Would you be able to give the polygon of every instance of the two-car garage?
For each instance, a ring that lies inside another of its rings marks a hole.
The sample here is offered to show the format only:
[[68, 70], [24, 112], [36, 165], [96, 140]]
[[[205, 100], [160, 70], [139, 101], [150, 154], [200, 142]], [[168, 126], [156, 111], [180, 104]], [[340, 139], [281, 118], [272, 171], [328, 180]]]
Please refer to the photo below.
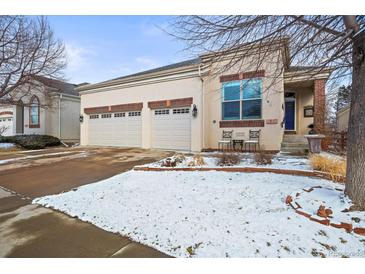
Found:
[[[191, 112], [191, 105], [181, 106], [181, 103], [174, 107], [149, 108], [149, 116], [143, 117], [142, 109], [135, 110], [135, 104], [110, 106], [85, 109], [88, 116], [88, 145], [103, 146], [139, 147], [143, 147], [142, 140], [143, 133], [150, 138], [150, 147], [158, 149], [181, 150], [191, 150], [191, 121], [192, 117]], [[144, 123], [150, 125], [143, 129], [143, 119], [149, 119]], [[112, 110], [126, 110], [124, 111], [114, 111]], [[132, 107], [130, 111], [125, 111], [131, 108]]]

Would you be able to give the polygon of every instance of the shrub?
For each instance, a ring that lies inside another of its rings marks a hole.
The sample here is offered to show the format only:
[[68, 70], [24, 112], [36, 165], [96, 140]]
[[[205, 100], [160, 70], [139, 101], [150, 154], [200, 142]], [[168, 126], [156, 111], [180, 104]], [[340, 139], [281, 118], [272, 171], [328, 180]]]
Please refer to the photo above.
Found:
[[180, 153], [177, 153], [171, 157], [174, 158], [177, 164], [178, 163], [183, 163], [181, 162], [185, 161], [186, 158], [185, 158], [184, 154]]
[[254, 157], [254, 159], [257, 165], [267, 165], [272, 163], [273, 154], [265, 153], [261, 151], [257, 153], [256, 153]]
[[161, 166], [162, 167], [175, 167], [177, 163], [176, 164], [176, 160], [172, 157], [169, 157], [167, 158], [163, 160], [162, 159]]
[[0, 137], [0, 142], [10, 143], [14, 143], [26, 149], [42, 149], [49, 146], [55, 146], [60, 145], [60, 140], [57, 138], [52, 136], [46, 135], [38, 135], [32, 134], [34, 135], [23, 135]]
[[239, 155], [235, 153], [223, 153], [217, 156], [218, 158], [217, 165], [222, 166], [231, 166], [236, 165], [240, 163], [241, 159]]
[[203, 157], [199, 154], [195, 154], [197, 155], [194, 155], [192, 160], [188, 163], [188, 166], [201, 166], [206, 164]]
[[330, 157], [318, 154], [313, 154], [310, 158], [310, 162], [313, 169], [316, 170], [324, 172], [330, 174], [331, 179], [335, 181], [342, 181], [343, 179], [346, 175], [346, 160], [338, 157]]

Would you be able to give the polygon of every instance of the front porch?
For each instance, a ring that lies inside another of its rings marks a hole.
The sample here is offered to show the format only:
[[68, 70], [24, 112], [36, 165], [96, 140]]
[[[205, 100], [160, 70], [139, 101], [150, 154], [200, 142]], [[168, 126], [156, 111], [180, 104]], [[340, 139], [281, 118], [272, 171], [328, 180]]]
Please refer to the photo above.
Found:
[[327, 79], [329, 76], [329, 72], [316, 72], [315, 69], [307, 68], [292, 67], [287, 70], [284, 75], [284, 102], [283, 106], [284, 112], [284, 134], [281, 146], [281, 150], [285, 152], [302, 153], [308, 153], [308, 146], [306, 138], [304, 136], [311, 130], [310, 125], [312, 125], [314, 129], [318, 134], [324, 131], [325, 112], [325, 87]]

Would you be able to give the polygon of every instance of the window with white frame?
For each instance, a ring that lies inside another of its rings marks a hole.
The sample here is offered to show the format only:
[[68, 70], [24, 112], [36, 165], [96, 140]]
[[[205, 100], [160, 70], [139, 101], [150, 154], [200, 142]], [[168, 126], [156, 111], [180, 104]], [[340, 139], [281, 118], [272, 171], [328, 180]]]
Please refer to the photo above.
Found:
[[189, 113], [190, 109], [188, 108], [180, 108], [178, 109], [173, 109], [173, 114], [182, 114]]
[[250, 79], [248, 80], [236, 81], [224, 83], [222, 89], [222, 120], [260, 119], [262, 116], [262, 101], [261, 97], [262, 93], [262, 79]]
[[92, 114], [88, 117], [91, 119], [98, 119], [99, 117], [99, 115], [97, 114]]
[[137, 112], [130, 112], [129, 111], [128, 116], [141, 116], [141, 112], [139, 111], [135, 111]]
[[105, 114], [103, 114], [102, 113], [101, 118], [111, 118], [112, 115], [109, 113]]
[[169, 109], [162, 109], [160, 110], [155, 110], [154, 114], [157, 115], [168, 115], [169, 113]]
[[125, 117], [125, 113], [123, 112], [119, 113], [114, 113], [114, 117]]

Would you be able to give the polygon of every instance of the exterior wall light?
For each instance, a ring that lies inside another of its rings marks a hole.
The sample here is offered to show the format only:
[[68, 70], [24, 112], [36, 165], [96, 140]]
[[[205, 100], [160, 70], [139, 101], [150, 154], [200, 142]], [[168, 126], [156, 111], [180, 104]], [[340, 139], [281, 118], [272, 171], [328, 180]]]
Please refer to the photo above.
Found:
[[80, 115], [79, 119], [80, 123], [83, 123], [84, 117], [83, 115]]
[[197, 113], [198, 111], [196, 106], [194, 103], [192, 111], [192, 115], [193, 117], [197, 117]]

